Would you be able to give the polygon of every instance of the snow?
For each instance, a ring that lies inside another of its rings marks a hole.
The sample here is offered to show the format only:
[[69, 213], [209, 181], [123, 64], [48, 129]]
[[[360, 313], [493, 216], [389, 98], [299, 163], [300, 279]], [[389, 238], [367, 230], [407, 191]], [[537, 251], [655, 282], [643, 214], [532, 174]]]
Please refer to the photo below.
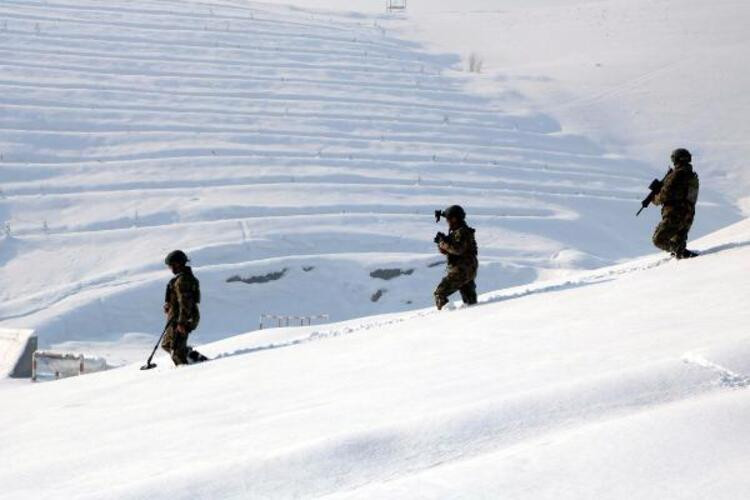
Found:
[[0, 329], [0, 379], [10, 375], [15, 371], [26, 349], [30, 339], [34, 334], [33, 330], [11, 329]]
[[[651, 251], [650, 235], [658, 211], [633, 217], [651, 179], [663, 170], [603, 147], [585, 135], [569, 133], [552, 114], [535, 108], [522, 86], [502, 83], [490, 97], [472, 91], [485, 80], [465, 73], [456, 51], [437, 51], [408, 38], [408, 18], [240, 2], [201, 3], [162, 1], [132, 3], [67, 0], [41, 3], [23, 0], [0, 4], [3, 68], [0, 161], [0, 221], [7, 221], [12, 233], [0, 240], [0, 326], [36, 329], [42, 347], [57, 349], [66, 342], [110, 343], [114, 357], [131, 359], [132, 339], [161, 332], [160, 304], [166, 279], [162, 258], [177, 247], [189, 252], [205, 293], [200, 342], [215, 340], [256, 328], [260, 314], [307, 315], [329, 314], [336, 321], [427, 306], [442, 271], [433, 244], [433, 210], [455, 203], [466, 205], [482, 251], [479, 285], [481, 292], [525, 284], [611, 264]], [[704, 187], [694, 235], [702, 235], [740, 219], [735, 199], [718, 192], [709, 178]], [[261, 285], [226, 280], [286, 271], [282, 279]], [[369, 276], [380, 268], [414, 272], [386, 282]]]
[[[750, 249], [747, 188], [747, 71], [739, 67], [748, 46], [748, 6], [740, 2], [613, 0], [409, 0], [408, 12], [386, 15], [377, 0], [187, 1], [6, 0], [0, 4], [0, 222], [10, 230], [0, 238], [0, 327], [36, 329], [41, 347], [104, 358], [118, 369], [39, 384], [0, 378], [0, 498], [467, 498], [748, 498], [750, 349], [747, 265]], [[655, 208], [633, 217], [652, 178], [662, 175], [668, 153], [676, 145], [693, 149], [703, 188], [691, 245], [703, 255], [679, 262], [653, 252], [649, 235], [659, 215]], [[177, 247], [189, 252], [203, 292], [201, 327], [190, 338], [213, 362], [176, 369], [160, 351], [153, 371], [139, 370], [163, 326], [164, 255]], [[480, 305], [437, 312], [427, 306], [443, 268], [432, 243], [435, 208], [465, 204], [481, 244]], [[332, 324], [254, 331], [262, 314], [331, 315]], [[465, 71], [472, 52], [484, 62], [481, 75]]]
[[[677, 262], [656, 255], [561, 280], [483, 295], [479, 307], [438, 313], [428, 309], [355, 320], [326, 326], [267, 330], [204, 345], [201, 349], [218, 360], [175, 370], [162, 355], [155, 370], [143, 373], [136, 365], [58, 382], [6, 389], [3, 396], [9, 403], [0, 416], [1, 462], [15, 465], [0, 467], [0, 482], [7, 497], [97, 498], [104, 494], [120, 498], [281, 498], [326, 496], [354, 498], [580, 498], [745, 498], [750, 492], [745, 470], [750, 439], [747, 429], [750, 345], [747, 333], [750, 286], [745, 278], [750, 239], [749, 221], [695, 243], [705, 254], [694, 260]], [[94, 434], [97, 446], [80, 446]]]
[[409, 19], [402, 32], [439, 50], [462, 54], [464, 68], [472, 52], [483, 61], [483, 76], [471, 86], [489, 97], [498, 95], [498, 89], [510, 87], [529, 98], [532, 109], [553, 116], [563, 124], [563, 129], [595, 139], [613, 152], [666, 168], [671, 149], [684, 145], [694, 152], [702, 180], [732, 196], [750, 215], [750, 174], [746, 166], [750, 151], [750, 126], [745, 111], [750, 105], [750, 73], [737, 66], [750, 43], [747, 24], [750, 19], [750, 4], [741, 0], [725, 0], [719, 3], [696, 0], [485, 0], [409, 0]]
[[[745, 160], [750, 156], [750, 125], [745, 115], [750, 102], [746, 90], [750, 84], [750, 73], [739, 68], [750, 40], [746, 27], [750, 14], [750, 4], [741, 0], [724, 0], [720, 3], [688, 0], [409, 0], [406, 14], [392, 15], [390, 28], [437, 51], [460, 54], [464, 70], [472, 53], [483, 61], [482, 77], [473, 76], [469, 86], [490, 98], [500, 98], [508, 110], [515, 104], [501, 96], [509, 89], [529, 98], [521, 103], [523, 110], [533, 109], [556, 118], [565, 130], [593, 138], [607, 149], [655, 165], [667, 165], [670, 149], [684, 145], [693, 150], [705, 179], [740, 202], [748, 215], [750, 179]], [[383, 2], [364, 0], [284, 0], [301, 7], [320, 7], [371, 13], [382, 12]]]

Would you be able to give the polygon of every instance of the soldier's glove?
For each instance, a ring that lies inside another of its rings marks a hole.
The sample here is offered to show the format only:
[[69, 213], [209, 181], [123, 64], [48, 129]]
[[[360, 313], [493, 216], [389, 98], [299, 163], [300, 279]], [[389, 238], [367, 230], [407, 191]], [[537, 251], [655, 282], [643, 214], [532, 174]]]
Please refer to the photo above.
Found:
[[434, 243], [439, 244], [447, 240], [447, 236], [442, 232], [438, 232], [435, 237], [434, 239]]
[[186, 329], [184, 324], [180, 324], [178, 323], [175, 328], [176, 332], [183, 335], [186, 334]]
[[654, 179], [650, 185], [649, 187], [650, 191], [654, 192], [655, 193], [659, 193], [663, 187], [663, 183], [662, 181], [658, 179]]

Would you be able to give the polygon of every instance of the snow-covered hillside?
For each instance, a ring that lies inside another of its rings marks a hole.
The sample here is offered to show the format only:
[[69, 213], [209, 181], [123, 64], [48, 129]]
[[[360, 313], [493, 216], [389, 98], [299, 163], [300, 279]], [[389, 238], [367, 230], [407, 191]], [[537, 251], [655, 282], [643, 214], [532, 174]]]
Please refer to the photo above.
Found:
[[[435, 50], [449, 50], [462, 55], [465, 64], [472, 52], [483, 62], [483, 76], [472, 83], [472, 88], [489, 97], [497, 96], [498, 86], [511, 86], [530, 98], [533, 108], [558, 118], [566, 131], [581, 133], [615, 151], [654, 165], [667, 165], [670, 148], [680, 145], [690, 147], [696, 154], [696, 164], [705, 182], [731, 195], [750, 216], [750, 170], [746, 167], [750, 156], [750, 121], [745, 118], [750, 104], [750, 73], [741, 64], [750, 45], [750, 3], [744, 0], [708, 2], [701, 0], [474, 0], [409, 0], [409, 17], [403, 25], [403, 33], [416, 40], [428, 42]], [[289, 0], [303, 5], [309, 0]], [[333, 5], [339, 0], [319, 0]]]
[[[140, 363], [47, 384], [0, 377], [0, 499], [214, 499], [218, 498], [443, 499], [749, 499], [750, 281], [750, 219], [734, 224], [747, 203], [743, 106], [748, 73], [738, 69], [746, 51], [748, 7], [735, 0], [713, 3], [692, 0], [409, 0], [409, 12], [384, 16], [379, 0], [288, 0], [293, 6], [232, 0], [2, 0], [0, 9], [0, 230], [0, 326], [17, 329], [2, 332], [0, 370], [11, 372], [34, 327], [42, 346], [102, 356], [115, 364], [145, 357], [161, 328], [165, 252], [182, 247], [191, 255], [202, 286], [202, 326], [191, 338], [213, 361], [177, 369], [160, 353], [156, 370], [139, 371]], [[657, 210], [633, 217], [651, 179], [663, 171], [662, 159], [677, 144], [694, 148], [703, 186], [694, 236], [722, 229], [691, 244], [702, 256], [678, 262], [650, 251]], [[433, 246], [434, 210], [456, 202], [466, 206], [480, 243], [480, 305], [437, 312], [428, 306], [443, 265]], [[334, 324], [255, 331], [259, 313], [299, 315], [329, 313]], [[485, 63], [481, 74], [465, 72], [470, 53]]]
[[175, 370], [164, 357], [157, 369], [142, 373], [137, 365], [48, 384], [10, 386], [4, 390], [0, 426], [0, 481], [2, 498], [359, 498], [405, 498], [742, 499], [750, 495], [748, 474], [750, 383], [750, 283], [746, 278], [750, 247], [750, 222], [746, 221], [697, 243], [704, 255], [694, 260], [678, 262], [654, 256], [558, 281], [489, 294], [475, 308], [439, 313], [427, 310], [364, 319], [321, 327], [269, 331], [231, 338], [204, 348], [219, 360]]
[[[90, 340], [131, 342], [160, 331], [164, 253], [180, 246], [191, 254], [204, 290], [202, 342], [255, 328], [260, 314], [330, 314], [335, 320], [429, 305], [432, 290], [442, 271], [431, 241], [436, 230], [431, 211], [455, 202], [465, 205], [478, 232], [483, 259], [479, 287], [485, 291], [562, 275], [573, 269], [593, 268], [647, 252], [656, 211], [636, 220], [633, 214], [648, 182], [662, 170], [608, 153], [587, 138], [563, 133], [555, 120], [536, 111], [512, 85], [499, 85], [492, 101], [469, 93], [459, 56], [433, 53], [393, 35], [388, 17], [328, 13], [242, 2], [122, 1], [58, 0], [47, 2], [15, 0], [0, 3], [0, 104], [0, 221], [6, 221], [11, 235], [0, 240], [0, 325], [38, 329], [42, 346], [67, 341]], [[705, 233], [738, 218], [730, 202], [706, 189], [695, 233]], [[401, 275], [389, 281], [370, 276], [372, 272], [385, 269]]]
[[[472, 54], [482, 62], [482, 77], [471, 78], [471, 88], [490, 98], [503, 98], [497, 89], [512, 88], [531, 98], [521, 109], [535, 109], [558, 118], [565, 131], [574, 131], [595, 139], [611, 149], [658, 166], [666, 163], [670, 148], [678, 144], [692, 148], [705, 181], [732, 195], [750, 215], [750, 170], [746, 169], [750, 151], [750, 123], [745, 116], [750, 103], [750, 72], [736, 62], [744, 60], [750, 40], [750, 3], [743, 0], [701, 1], [697, 0], [408, 0], [407, 12], [396, 17], [404, 22], [396, 25], [399, 34], [428, 45], [432, 50], [461, 54], [465, 70]], [[383, 3], [370, 0], [274, 0], [299, 6], [374, 13], [382, 11]]]

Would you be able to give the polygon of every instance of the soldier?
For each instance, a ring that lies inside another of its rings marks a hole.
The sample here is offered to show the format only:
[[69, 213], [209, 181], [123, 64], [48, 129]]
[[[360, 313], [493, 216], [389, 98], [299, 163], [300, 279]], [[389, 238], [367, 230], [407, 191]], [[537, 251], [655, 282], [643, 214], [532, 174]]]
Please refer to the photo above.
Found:
[[169, 353], [175, 365], [180, 365], [208, 360], [205, 356], [192, 349], [187, 343], [189, 334], [198, 327], [200, 316], [198, 306], [200, 302], [200, 289], [199, 282], [193, 274], [191, 267], [187, 265], [189, 260], [186, 254], [180, 250], [175, 250], [167, 255], [165, 263], [172, 271], [175, 277], [171, 279], [166, 289], [164, 309], [169, 324], [162, 343], [162, 348]]
[[475, 230], [465, 223], [466, 213], [462, 207], [454, 205], [441, 212], [437, 211], [436, 216], [439, 221], [440, 216], [446, 217], [449, 227], [449, 234], [438, 233], [435, 239], [438, 249], [442, 254], [447, 256], [447, 273], [434, 292], [437, 309], [440, 310], [449, 302], [448, 297], [459, 290], [464, 303], [468, 305], [477, 304], [477, 297], [475, 281], [478, 267], [478, 252], [474, 234]]
[[675, 258], [680, 259], [694, 257], [698, 254], [686, 249], [688, 234], [694, 221], [695, 209], [699, 191], [699, 180], [697, 174], [693, 171], [691, 154], [688, 150], [680, 148], [672, 153], [671, 158], [674, 168], [670, 170], [663, 182], [663, 186], [654, 199], [654, 204], [662, 206], [662, 220], [657, 227], [653, 236], [653, 242], [655, 246], [672, 254]]

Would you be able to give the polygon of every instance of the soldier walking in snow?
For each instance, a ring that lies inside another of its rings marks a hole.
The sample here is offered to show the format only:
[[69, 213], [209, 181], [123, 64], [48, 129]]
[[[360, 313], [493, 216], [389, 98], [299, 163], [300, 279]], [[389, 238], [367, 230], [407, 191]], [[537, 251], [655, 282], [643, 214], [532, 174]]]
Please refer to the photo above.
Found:
[[477, 297], [475, 280], [477, 275], [478, 265], [478, 252], [475, 237], [475, 230], [466, 224], [466, 213], [462, 207], [454, 205], [443, 211], [435, 211], [437, 222], [442, 215], [448, 221], [449, 231], [447, 235], [441, 232], [434, 239], [440, 253], [447, 256], [447, 273], [434, 292], [437, 309], [440, 310], [449, 302], [448, 297], [458, 290], [465, 304], [472, 305], [477, 303]]
[[672, 254], [675, 258], [680, 259], [694, 257], [698, 254], [686, 249], [688, 234], [694, 221], [695, 209], [699, 191], [699, 180], [691, 165], [692, 157], [688, 150], [680, 148], [672, 152], [671, 159], [674, 166], [665, 177], [661, 188], [653, 199], [654, 204], [662, 206], [662, 220], [657, 227], [653, 236], [653, 242], [655, 246]]
[[197, 328], [200, 318], [198, 306], [200, 302], [200, 289], [199, 282], [193, 274], [191, 267], [187, 265], [189, 260], [186, 254], [180, 250], [176, 250], [167, 255], [165, 263], [171, 270], [175, 276], [167, 285], [165, 296], [164, 311], [167, 316], [168, 326], [161, 345], [164, 350], [169, 352], [175, 365], [181, 365], [194, 362], [205, 361], [206, 357], [194, 350], [187, 344], [189, 334]]

